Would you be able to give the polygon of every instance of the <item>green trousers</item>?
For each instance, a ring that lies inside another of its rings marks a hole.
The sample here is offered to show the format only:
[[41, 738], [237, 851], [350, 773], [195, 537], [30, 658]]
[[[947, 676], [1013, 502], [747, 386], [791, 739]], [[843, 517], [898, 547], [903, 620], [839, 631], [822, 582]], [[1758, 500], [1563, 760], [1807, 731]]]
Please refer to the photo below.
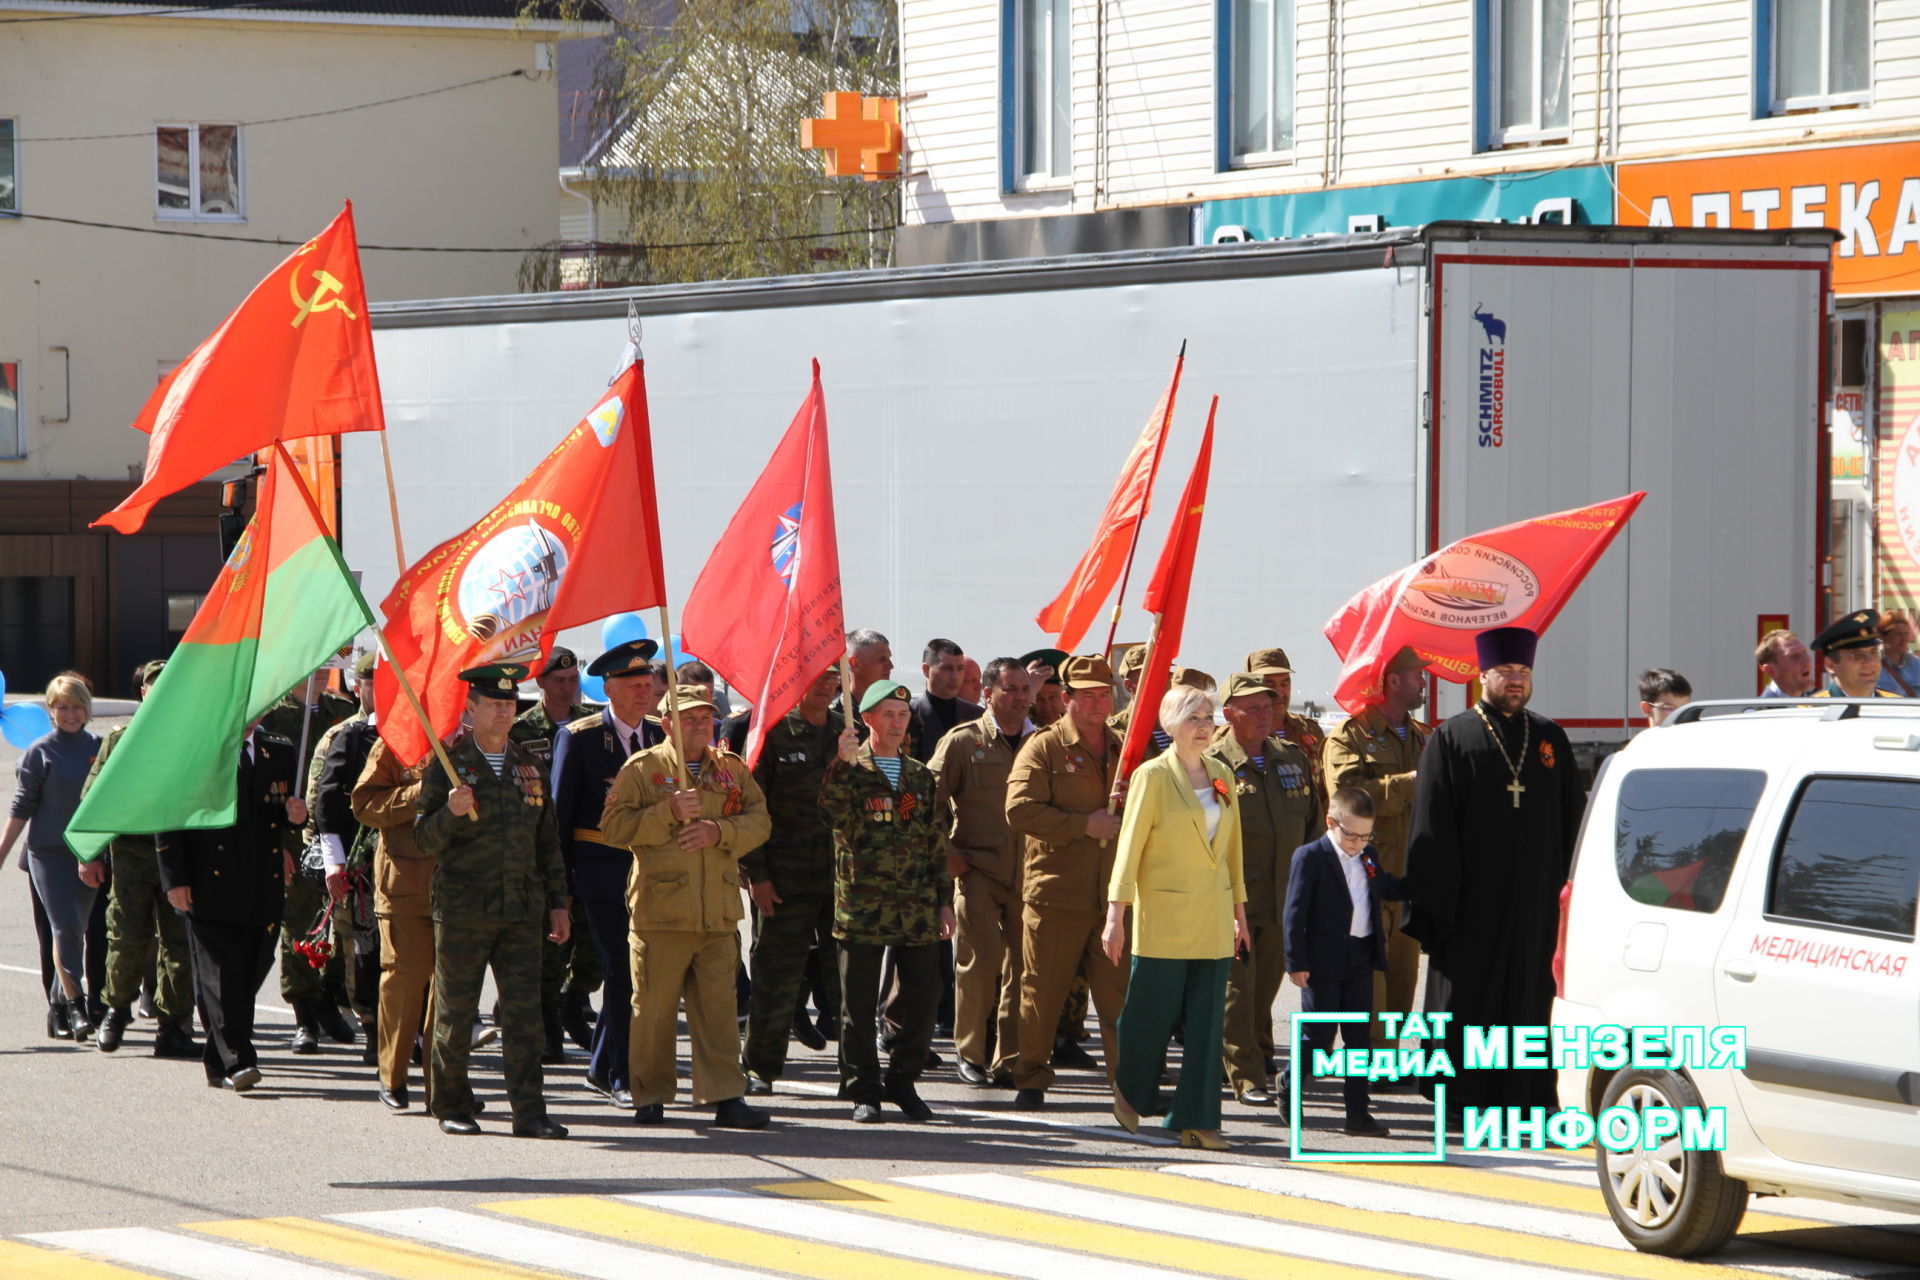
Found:
[[156, 855], [151, 838], [122, 838], [113, 842], [111, 895], [107, 911], [108, 949], [104, 1000], [109, 1007], [128, 1011], [137, 997], [150, 948], [158, 942], [155, 1003], [163, 1021], [186, 1030], [191, 1024], [194, 1009], [186, 919], [167, 901], [161, 889]]
[[570, 912], [572, 931], [568, 942], [561, 945], [545, 940], [543, 927], [541, 985], [541, 1001], [543, 1008], [558, 1008], [568, 996], [592, 994], [602, 985], [602, 970], [597, 948], [593, 944], [583, 907], [575, 899]]
[[539, 994], [541, 936], [534, 922], [479, 921], [460, 923], [434, 922], [435, 967], [432, 988], [431, 1052], [427, 1064], [428, 1103], [434, 1116], [473, 1115], [474, 1097], [469, 1077], [472, 1024], [479, 1009], [485, 975], [491, 970], [499, 998], [501, 1049], [504, 1081], [515, 1121], [523, 1124], [546, 1114], [541, 1056], [543, 1041]]
[[1135, 956], [1132, 962], [1125, 1003], [1117, 1023], [1115, 1085], [1122, 1098], [1142, 1116], [1153, 1111], [1172, 1033], [1183, 1023], [1185, 1052], [1178, 1084], [1163, 1125], [1170, 1130], [1214, 1130], [1220, 1126], [1221, 1088], [1218, 1064], [1222, 1053], [1226, 980], [1231, 959], [1181, 960]]
[[780, 1078], [786, 1065], [791, 1032], [799, 1009], [803, 1003], [808, 952], [817, 945], [821, 948], [823, 965], [835, 972], [833, 987], [837, 990], [837, 945], [832, 935], [833, 901], [830, 893], [820, 898], [796, 895], [778, 904], [772, 916], [756, 913], [756, 928], [751, 955], [749, 1010], [742, 1064], [750, 1071], [769, 1082]]

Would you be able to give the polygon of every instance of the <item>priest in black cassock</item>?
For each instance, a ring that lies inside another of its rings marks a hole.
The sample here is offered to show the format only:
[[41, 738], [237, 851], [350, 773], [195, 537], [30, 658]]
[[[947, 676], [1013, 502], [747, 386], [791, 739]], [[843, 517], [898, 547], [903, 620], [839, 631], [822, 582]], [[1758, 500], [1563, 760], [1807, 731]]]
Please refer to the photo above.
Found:
[[1444, 1042], [1458, 1076], [1446, 1082], [1448, 1107], [1555, 1107], [1554, 1072], [1550, 1069], [1464, 1070], [1462, 1027], [1547, 1025], [1554, 993], [1551, 961], [1556, 942], [1560, 902], [1585, 804], [1585, 793], [1566, 734], [1556, 723], [1528, 709], [1537, 636], [1525, 628], [1507, 627], [1485, 632], [1476, 639], [1484, 695], [1473, 708], [1448, 720], [1433, 733], [1420, 759], [1404, 879], [1414, 908], [1405, 932], [1419, 941], [1429, 957], [1427, 1010], [1453, 1013]]

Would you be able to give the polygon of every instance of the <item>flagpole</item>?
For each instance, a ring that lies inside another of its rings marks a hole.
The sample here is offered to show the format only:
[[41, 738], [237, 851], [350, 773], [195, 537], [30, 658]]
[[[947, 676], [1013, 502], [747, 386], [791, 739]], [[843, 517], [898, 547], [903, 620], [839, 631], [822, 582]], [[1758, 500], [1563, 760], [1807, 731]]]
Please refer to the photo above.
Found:
[[841, 673], [842, 685], [842, 700], [844, 721], [843, 728], [855, 728], [856, 724], [852, 689], [853, 681], [848, 652], [843, 652], [838, 664]]
[[[1141, 518], [1135, 521], [1128, 552], [1111, 615], [1109, 633], [1102, 651], [1103, 656], [1110, 655], [1122, 613], [1125, 592], [1144, 523], [1144, 509]], [[1143, 498], [1143, 508], [1150, 503], [1152, 483], [1157, 474], [1177, 394], [1178, 383], [1183, 365], [1187, 343], [1184, 339], [1177, 358], [1173, 387], [1169, 392], [1156, 447], [1155, 459], [1149, 474], [1149, 491]]]
[[[1122, 758], [1116, 763], [1114, 789], [1108, 797], [1107, 811], [1110, 815], [1117, 814], [1120, 810], [1124, 788], [1128, 780], [1120, 771], [1125, 762], [1125, 742], [1124, 737], [1121, 744]], [[1162, 615], [1155, 613], [1146, 649], [1145, 657], [1140, 670], [1143, 674], [1151, 670], [1158, 655]], [[1131, 706], [1129, 721], [1130, 733], [1132, 720], [1141, 713], [1142, 708], [1137, 699]], [[1108, 842], [1102, 839], [1100, 845], [1103, 849]], [[1157, 716], [1157, 708], [1151, 713]]]
[[410, 564], [404, 553], [393, 471], [385, 426], [378, 432], [381, 448], [393, 530], [394, 545], [399, 573], [404, 577]]
[[668, 660], [666, 729], [676, 757], [678, 782], [681, 790], [691, 790], [690, 776], [682, 745], [678, 717], [677, 676], [672, 668], [673, 644], [668, 605], [663, 598], [659, 607], [662, 643], [666, 651]]
[[[456, 788], [463, 785], [452, 763], [403, 667], [395, 661], [383, 631], [375, 627], [374, 635], [389, 669], [397, 679], [400, 687], [423, 729], [435, 756], [445, 771], [450, 783]], [[478, 822], [477, 811], [469, 810], [466, 816], [471, 821]]]
[[316, 695], [316, 679], [318, 672], [309, 674], [302, 686], [302, 723], [296, 759], [301, 763], [295, 781], [295, 795], [304, 800], [307, 774], [307, 751], [309, 743], [313, 701]]

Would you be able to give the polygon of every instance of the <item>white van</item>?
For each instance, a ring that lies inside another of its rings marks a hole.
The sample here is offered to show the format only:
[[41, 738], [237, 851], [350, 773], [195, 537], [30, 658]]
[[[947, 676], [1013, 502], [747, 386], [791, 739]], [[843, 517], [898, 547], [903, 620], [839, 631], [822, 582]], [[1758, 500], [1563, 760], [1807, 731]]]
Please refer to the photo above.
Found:
[[1610, 1107], [1724, 1108], [1725, 1151], [1683, 1150], [1680, 1138], [1618, 1154], [1596, 1144], [1598, 1181], [1621, 1233], [1641, 1250], [1678, 1256], [1712, 1253], [1734, 1234], [1750, 1194], [1807, 1196], [1920, 1213], [1920, 946], [1916, 946], [1916, 900], [1920, 895], [1920, 700], [1836, 701], [1693, 703], [1607, 760], [1596, 781], [1563, 904], [1554, 1020], [1557, 1027], [1744, 1027], [1745, 1067], [1671, 1064], [1670, 1069], [1561, 1065], [1559, 1101], [1597, 1116]]

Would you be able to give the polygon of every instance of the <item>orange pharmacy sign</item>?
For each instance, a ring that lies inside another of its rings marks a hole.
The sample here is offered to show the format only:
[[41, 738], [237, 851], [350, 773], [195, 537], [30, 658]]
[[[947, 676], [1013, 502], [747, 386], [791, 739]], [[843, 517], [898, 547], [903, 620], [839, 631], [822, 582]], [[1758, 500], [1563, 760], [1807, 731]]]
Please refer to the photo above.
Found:
[[1834, 290], [1838, 294], [1873, 295], [1920, 293], [1920, 141], [1771, 152], [1765, 154], [1618, 165], [1618, 221], [1621, 225], [1772, 229], [1828, 227], [1842, 235], [1834, 250]]

